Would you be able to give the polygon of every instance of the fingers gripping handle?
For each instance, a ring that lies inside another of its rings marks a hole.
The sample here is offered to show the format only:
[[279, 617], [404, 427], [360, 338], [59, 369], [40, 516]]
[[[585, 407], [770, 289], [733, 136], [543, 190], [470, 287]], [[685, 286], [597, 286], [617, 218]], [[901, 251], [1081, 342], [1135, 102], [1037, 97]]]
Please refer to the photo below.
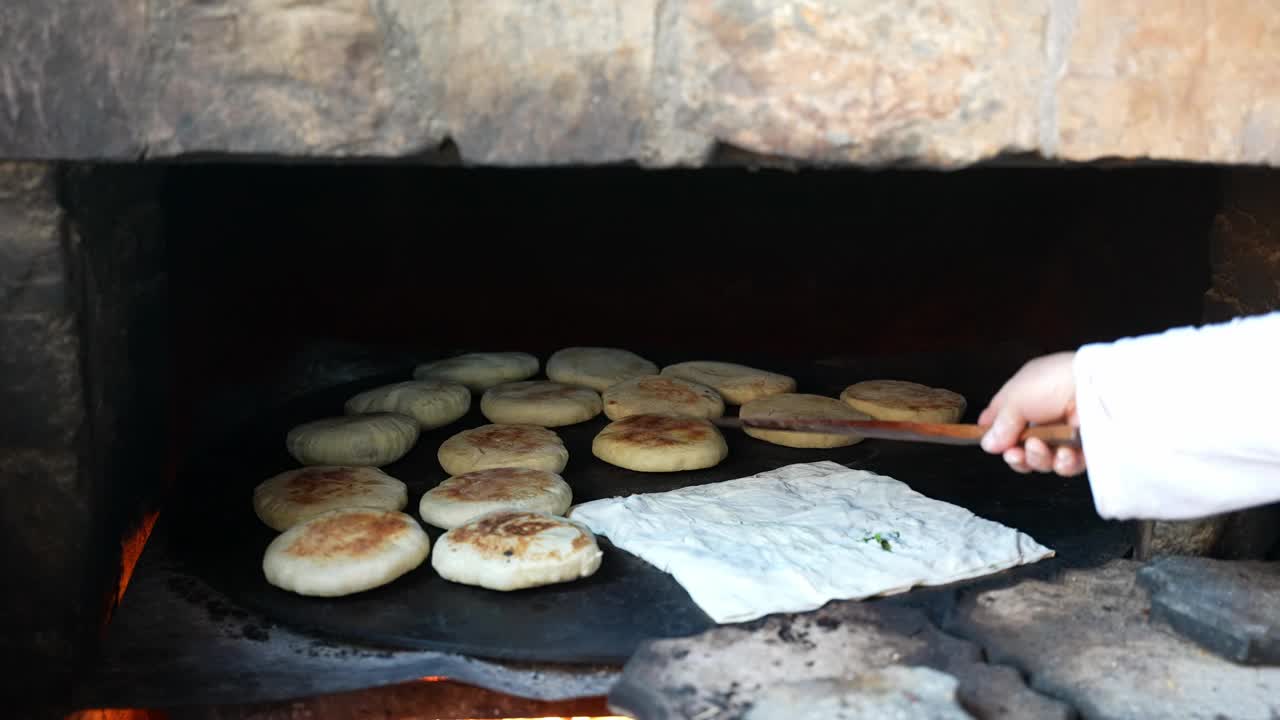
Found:
[[1064, 447], [1081, 448], [1081, 439], [1079, 428], [1068, 424], [1052, 424], [1048, 425], [1034, 425], [1025, 429], [1019, 438], [1019, 444], [1023, 444], [1031, 438], [1038, 438], [1051, 447]]

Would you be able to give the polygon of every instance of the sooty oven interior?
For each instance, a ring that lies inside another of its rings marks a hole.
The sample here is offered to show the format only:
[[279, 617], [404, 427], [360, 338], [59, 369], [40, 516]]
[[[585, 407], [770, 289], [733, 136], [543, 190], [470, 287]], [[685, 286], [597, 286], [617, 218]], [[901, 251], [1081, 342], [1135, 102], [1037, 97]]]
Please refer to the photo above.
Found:
[[[36, 573], [42, 595], [8, 598], [15, 614], [48, 631], [39, 652], [75, 657], [56, 678], [62, 709], [135, 708], [134, 716], [275, 717], [302, 706], [352, 718], [373, 708], [392, 717], [481, 717], [602, 715], [641, 708], [604, 702], [627, 660], [649, 638], [695, 636], [711, 628], [675, 586], [637, 560], [618, 559], [612, 584], [496, 598], [440, 594], [437, 607], [377, 607], [380, 595], [312, 610], [263, 596], [258, 562], [263, 536], [248, 506], [249, 488], [281, 467], [284, 428], [329, 413], [356, 389], [410, 376], [416, 363], [469, 350], [521, 350], [541, 358], [570, 344], [626, 347], [662, 365], [691, 358], [738, 361], [794, 375], [802, 391], [833, 395], [855, 381], [889, 376], [950, 388], [966, 395], [970, 422], [1007, 376], [1037, 354], [1239, 313], [1253, 275], [1232, 237], [1259, 235], [1255, 210], [1280, 187], [1267, 174], [1205, 166], [983, 166], [960, 170], [645, 170], [627, 167], [508, 169], [389, 165], [190, 162], [62, 167], [47, 180], [78, 263], [70, 286], [84, 316], [82, 357], [95, 389], [85, 405], [119, 436], [82, 439], [113, 450], [84, 470], [104, 478], [81, 503], [97, 534], [82, 546], [53, 544], [31, 517], [5, 528], [23, 547], [80, 552], [74, 561], [52, 555], [59, 572]], [[967, 633], [947, 624], [977, 589], [1099, 567], [1131, 554], [1132, 527], [1096, 518], [1085, 480], [1019, 476], [977, 450], [868, 441], [842, 453], [760, 448], [743, 438], [730, 441], [740, 474], [826, 457], [892, 475], [931, 495], [1026, 531], [1058, 552], [1054, 560], [984, 581], [863, 604], [916, 611], [959, 637]], [[667, 476], [618, 479], [584, 449], [603, 419], [565, 429], [576, 501], [716, 479]], [[1264, 558], [1274, 538], [1267, 523], [1238, 518], [1184, 540], [1169, 530], [1168, 547], [1202, 555]], [[424, 434], [407, 465], [412, 499], [444, 476], [430, 464], [443, 433]], [[434, 617], [408, 638], [387, 627], [416, 614]], [[1035, 663], [1008, 656], [999, 662], [1031, 678]], [[966, 706], [980, 716], [1000, 715], [970, 696]]]

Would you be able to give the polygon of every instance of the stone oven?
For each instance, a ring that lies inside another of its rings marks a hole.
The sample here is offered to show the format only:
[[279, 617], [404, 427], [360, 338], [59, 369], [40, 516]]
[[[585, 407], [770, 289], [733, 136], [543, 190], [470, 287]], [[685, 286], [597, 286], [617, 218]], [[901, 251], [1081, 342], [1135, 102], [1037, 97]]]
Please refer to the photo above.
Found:
[[[716, 630], [691, 626], [582, 663], [390, 645], [331, 636], [245, 605], [174, 540], [239, 441], [268, 419], [432, 358], [469, 349], [521, 349], [543, 358], [566, 345], [624, 346], [671, 362], [698, 354], [799, 368], [818, 384], [891, 374], [949, 385], [969, 398], [971, 421], [1003, 379], [1031, 356], [1088, 342], [1280, 309], [1280, 22], [1269, 2], [793, 0], [200, 0], [13, 1], [0, 8], [0, 529], [8, 588], [0, 612], [0, 642], [18, 662], [4, 683], [15, 704], [45, 716], [172, 717], [491, 717], [538, 716], [741, 717], [778, 676], [829, 683], [908, 658], [959, 678], [959, 703], [975, 717], [1156, 717], [1177, 708], [1245, 716], [1280, 696], [1276, 671], [1206, 655], [1195, 642], [1254, 664], [1263, 653], [1230, 632], [1196, 631], [1157, 597], [1166, 583], [1270, 582], [1280, 528], [1275, 507], [1155, 527], [1155, 552], [1192, 565], [1149, 567], [1132, 558], [1133, 528], [1097, 519], [1084, 480], [1021, 478], [977, 451], [867, 444], [900, 479], [1053, 540], [1060, 554], [1052, 563], [979, 581]], [[1067, 627], [1097, 627], [1068, 643], [1051, 640]], [[1153, 650], [1135, 661], [1107, 637]], [[1073, 658], [1093, 658], [1106, 672], [1081, 670]]]

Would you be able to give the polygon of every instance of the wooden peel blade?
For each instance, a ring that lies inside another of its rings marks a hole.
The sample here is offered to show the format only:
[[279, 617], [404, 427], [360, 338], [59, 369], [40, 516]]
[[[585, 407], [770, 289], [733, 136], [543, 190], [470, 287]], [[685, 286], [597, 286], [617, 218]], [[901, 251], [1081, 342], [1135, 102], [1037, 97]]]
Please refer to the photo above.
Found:
[[[979, 444], [987, 428], [974, 424], [919, 423], [898, 421], [827, 419], [797, 419], [724, 417], [712, 420], [720, 427], [729, 428], [753, 427], [760, 429], [816, 433], [857, 435], [865, 438], [894, 440], [970, 446]], [[1064, 424], [1030, 426], [1022, 433], [1020, 443], [1032, 438], [1039, 438], [1051, 447], [1063, 446], [1079, 448], [1081, 442], [1078, 428]]]

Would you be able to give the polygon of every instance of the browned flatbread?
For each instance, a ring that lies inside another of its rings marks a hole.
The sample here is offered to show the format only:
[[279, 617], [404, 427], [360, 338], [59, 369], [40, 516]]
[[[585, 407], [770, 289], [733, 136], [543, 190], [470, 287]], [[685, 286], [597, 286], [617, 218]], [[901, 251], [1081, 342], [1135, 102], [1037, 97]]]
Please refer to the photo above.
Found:
[[431, 490], [441, 497], [453, 500], [468, 501], [493, 500], [497, 501], [518, 500], [525, 497], [532, 491], [549, 489], [557, 484], [558, 475], [549, 472], [524, 468], [494, 468], [451, 477]]
[[442, 467], [452, 476], [469, 472], [500, 467], [523, 467], [560, 473], [568, 462], [568, 451], [554, 431], [539, 426], [492, 424], [460, 432], [443, 442], [438, 452], [438, 459]]
[[[572, 526], [561, 518], [540, 513], [524, 511], [500, 511], [487, 514], [451, 534], [453, 542], [471, 546], [481, 558], [496, 559], [526, 554], [539, 535], [551, 529]], [[589, 533], [585, 533], [574, 527], [575, 531], [569, 541], [569, 549], [576, 550], [584, 548], [591, 544]]]
[[778, 373], [733, 363], [710, 361], [690, 361], [667, 366], [661, 372], [661, 376], [676, 377], [706, 385], [716, 390], [727, 404], [739, 405], [770, 395], [796, 391], [796, 379]]
[[603, 393], [604, 412], [609, 419], [616, 420], [639, 414], [673, 414], [709, 418], [721, 417], [724, 412], [724, 403], [718, 392], [705, 385], [674, 377], [651, 376], [626, 380], [611, 387]]
[[482, 515], [500, 510], [541, 512], [561, 516], [569, 507], [572, 501], [572, 491], [568, 484], [556, 473], [536, 469], [505, 467], [477, 471], [451, 477], [425, 493], [420, 501], [419, 512], [424, 521], [437, 527], [451, 529]]
[[309, 526], [306, 533], [301, 535], [285, 547], [283, 553], [297, 557], [331, 557], [339, 555], [359, 558], [373, 554], [385, 545], [410, 532], [413, 526], [405, 521], [403, 514], [383, 511], [341, 513], [318, 519]]
[[[798, 420], [802, 419], [871, 420], [869, 416], [834, 398], [809, 394], [786, 393], [762, 398], [746, 404], [741, 408], [740, 417], [744, 419]], [[757, 427], [745, 426], [744, 431], [747, 435], [763, 441], [794, 448], [832, 448], [848, 446], [863, 441], [861, 436], [839, 433], [816, 433], [763, 429]]]
[[401, 510], [407, 502], [407, 489], [404, 483], [375, 468], [347, 466], [309, 466], [280, 473], [259, 484], [254, 490], [253, 501], [255, 512], [262, 521], [275, 530], [283, 531], [292, 526], [330, 510], [351, 507], [358, 507], [388, 510]]
[[641, 414], [627, 417], [609, 424], [593, 440], [593, 453], [600, 459], [620, 467], [645, 472], [666, 472], [706, 468], [716, 465], [727, 456], [728, 450], [724, 438], [716, 427], [706, 419], [675, 415]]
[[592, 574], [599, 567], [602, 555], [594, 536], [584, 525], [567, 519], [542, 513], [522, 511], [497, 511], [479, 517], [447, 532], [438, 540], [431, 564], [442, 577], [451, 581], [504, 591], [568, 581]]
[[919, 422], [954, 423], [962, 417], [966, 408], [966, 400], [961, 394], [945, 389], [932, 387], [912, 382], [896, 380], [871, 380], [850, 385], [841, 393], [841, 399], [853, 408], [879, 420]]
[[277, 537], [268, 547], [263, 559], [263, 569], [268, 581], [277, 587], [304, 595], [332, 597], [355, 593], [385, 584], [418, 566], [430, 552], [430, 539], [414, 519], [402, 512], [356, 508], [331, 510], [294, 526]]

